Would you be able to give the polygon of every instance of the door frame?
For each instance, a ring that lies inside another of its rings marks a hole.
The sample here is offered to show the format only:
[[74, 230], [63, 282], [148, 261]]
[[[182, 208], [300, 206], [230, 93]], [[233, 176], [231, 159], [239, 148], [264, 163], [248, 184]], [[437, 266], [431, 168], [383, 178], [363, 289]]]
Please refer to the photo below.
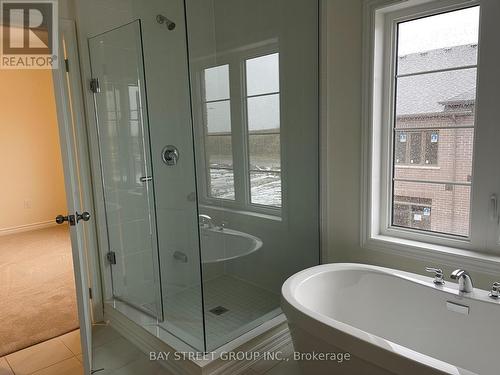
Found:
[[[76, 233], [72, 233], [72, 250], [82, 349], [85, 374], [91, 374], [92, 351], [91, 342], [91, 324], [104, 320], [102, 285], [100, 275], [98, 251], [98, 244], [93, 191], [92, 176], [90, 165], [89, 142], [84, 114], [84, 105], [82, 95], [82, 82], [80, 72], [76, 27], [73, 20], [59, 19], [59, 43], [61, 47], [60, 54], [59, 68], [52, 71], [57, 113], [64, 172], [68, 210], [78, 209], [90, 211], [93, 219], [81, 226], [81, 241], [75, 246]], [[75, 200], [80, 204], [73, 208]], [[86, 288], [87, 284], [91, 290]], [[63, 39], [65, 44], [63, 49]], [[64, 60], [66, 54], [67, 61]]]
[[[82, 84], [76, 27], [74, 20], [60, 19], [59, 24], [60, 31], [69, 42], [66, 46], [68, 63], [68, 83], [71, 89], [70, 96], [74, 126], [77, 144], [76, 145], [79, 157], [79, 167], [80, 189], [82, 204], [82, 208], [95, 211], [95, 204], [93, 190], [93, 183], [90, 156], [89, 135], [86, 127], [84, 103], [82, 93], [83, 88]], [[87, 263], [89, 278], [89, 285], [92, 290], [91, 306], [92, 308], [92, 322], [99, 322], [104, 319], [103, 308], [103, 300], [102, 285], [100, 273], [99, 252], [99, 244], [97, 234], [97, 220], [91, 220], [85, 227], [85, 231]], [[66, 92], [60, 92], [55, 95], [66, 95]]]

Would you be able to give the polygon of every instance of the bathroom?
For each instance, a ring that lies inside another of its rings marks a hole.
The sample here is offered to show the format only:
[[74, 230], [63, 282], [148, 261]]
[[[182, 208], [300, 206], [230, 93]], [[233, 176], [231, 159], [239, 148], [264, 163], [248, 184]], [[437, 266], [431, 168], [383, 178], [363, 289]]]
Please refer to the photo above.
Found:
[[[56, 43], [65, 60], [52, 69], [59, 120], [68, 211], [58, 220], [71, 231], [81, 343], [81, 363], [69, 370], [48, 353], [34, 373], [64, 374], [499, 374], [491, 359], [500, 341], [497, 315], [500, 310], [500, 213], [497, 201], [500, 190], [497, 110], [500, 82], [498, 42], [500, 2], [492, 0], [47, 0], [56, 8]], [[0, 359], [0, 374], [19, 374], [7, 357]]]

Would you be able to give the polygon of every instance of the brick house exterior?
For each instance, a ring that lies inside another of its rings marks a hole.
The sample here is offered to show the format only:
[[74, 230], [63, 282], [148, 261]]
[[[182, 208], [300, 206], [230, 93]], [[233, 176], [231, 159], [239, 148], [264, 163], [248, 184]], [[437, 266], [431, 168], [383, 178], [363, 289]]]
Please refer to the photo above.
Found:
[[[394, 133], [394, 182], [393, 225], [408, 227], [466, 236], [469, 232], [470, 198], [470, 185], [472, 178], [473, 135], [476, 79], [477, 45], [466, 45], [398, 57], [398, 76], [396, 86], [396, 121]], [[419, 74], [423, 71], [444, 69], [444, 71]]]

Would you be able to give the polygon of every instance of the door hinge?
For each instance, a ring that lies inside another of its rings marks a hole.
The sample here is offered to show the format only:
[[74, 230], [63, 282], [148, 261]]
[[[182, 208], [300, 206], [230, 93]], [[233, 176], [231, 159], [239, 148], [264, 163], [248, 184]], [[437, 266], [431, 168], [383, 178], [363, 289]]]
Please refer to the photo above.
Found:
[[93, 298], [92, 289], [93, 288], [89, 288], [89, 298], [92, 299]]
[[65, 67], [66, 72], [69, 72], [69, 61], [68, 59], [64, 59]]
[[99, 79], [97, 78], [91, 78], [90, 81], [90, 86], [89, 84], [90, 90], [94, 93], [99, 93], [100, 91]]
[[107, 253], [106, 256], [108, 263], [114, 265], [116, 264], [116, 256], [115, 252], [111, 251]]

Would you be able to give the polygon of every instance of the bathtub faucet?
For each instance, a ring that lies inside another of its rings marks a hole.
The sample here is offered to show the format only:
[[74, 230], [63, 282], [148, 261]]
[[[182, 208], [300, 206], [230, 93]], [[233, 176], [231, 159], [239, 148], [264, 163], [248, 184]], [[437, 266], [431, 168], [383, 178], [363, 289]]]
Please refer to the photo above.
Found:
[[461, 292], [469, 293], [473, 291], [473, 284], [472, 279], [470, 275], [467, 271], [460, 269], [456, 269], [458, 270], [453, 271], [450, 277], [454, 280], [458, 280], [459, 290]]

